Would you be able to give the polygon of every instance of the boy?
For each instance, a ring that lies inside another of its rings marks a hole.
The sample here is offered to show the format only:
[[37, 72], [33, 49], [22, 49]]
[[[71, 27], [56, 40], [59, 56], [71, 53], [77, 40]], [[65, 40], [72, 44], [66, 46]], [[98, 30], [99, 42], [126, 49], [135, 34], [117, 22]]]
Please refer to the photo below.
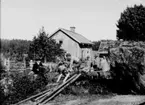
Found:
[[58, 83], [63, 75], [65, 76], [65, 77], [63, 81], [63, 82], [67, 82], [66, 81], [70, 75], [70, 72], [72, 72], [74, 68], [74, 64], [76, 64], [75, 67], [78, 66], [79, 60], [78, 58], [72, 57], [70, 53], [68, 53], [65, 55], [65, 59], [63, 63], [62, 61], [58, 66], [58, 70], [60, 74], [57, 80]]

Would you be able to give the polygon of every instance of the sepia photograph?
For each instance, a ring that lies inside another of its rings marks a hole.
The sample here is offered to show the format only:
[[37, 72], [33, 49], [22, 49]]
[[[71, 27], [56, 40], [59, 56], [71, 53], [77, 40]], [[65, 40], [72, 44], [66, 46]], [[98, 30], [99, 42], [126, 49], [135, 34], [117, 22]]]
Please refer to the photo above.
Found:
[[0, 105], [145, 105], [145, 0], [0, 0]]

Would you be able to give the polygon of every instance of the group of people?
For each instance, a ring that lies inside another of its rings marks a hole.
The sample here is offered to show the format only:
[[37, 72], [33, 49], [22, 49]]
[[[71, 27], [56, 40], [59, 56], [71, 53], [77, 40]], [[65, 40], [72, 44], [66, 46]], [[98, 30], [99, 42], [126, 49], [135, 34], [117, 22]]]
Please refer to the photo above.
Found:
[[100, 56], [96, 56], [93, 62], [94, 68], [96, 70], [101, 70], [105, 72], [110, 70], [110, 62], [108, 58], [102, 55], [98, 55]]
[[[106, 72], [110, 70], [110, 63], [108, 59], [104, 56], [100, 55], [101, 56], [96, 56], [93, 61], [89, 58], [91, 57], [87, 57], [85, 61], [85, 65], [86, 64], [83, 69], [80, 69], [82, 64], [81, 60], [75, 57], [74, 57], [69, 53], [67, 53], [62, 61], [61, 59], [57, 65], [57, 69], [56, 67], [57, 70], [56, 70], [59, 74], [58, 78], [56, 82], [59, 82], [60, 81], [62, 77], [66, 77], [63, 80], [63, 82], [67, 82], [66, 81], [70, 76], [72, 72], [79, 72], [77, 71], [82, 70], [86, 72], [92, 71], [96, 71], [100, 70], [101, 71]], [[43, 62], [39, 62], [39, 65], [36, 61], [33, 66], [32, 70], [34, 73], [39, 75], [44, 78], [44, 80], [46, 79], [44, 75], [44, 69], [42, 63]]]
[[93, 66], [95, 71], [102, 71], [99, 73], [102, 73], [105, 78], [108, 78], [108, 74], [110, 74], [109, 70], [110, 72], [110, 61], [106, 56], [100, 55], [98, 56], [96, 56], [93, 62]]
[[64, 82], [67, 80], [70, 75], [71, 72], [76, 72], [76, 69], [77, 71], [80, 65], [79, 59], [75, 57], [71, 56], [71, 54], [69, 53], [67, 53], [64, 58], [64, 60], [59, 62], [58, 64], [58, 68], [57, 68], [60, 75], [59, 76], [57, 80], [57, 82], [59, 82], [62, 76], [66, 76], [65, 77], [63, 81]]
[[87, 57], [85, 60], [85, 65], [84, 65], [82, 69], [81, 67], [82, 63], [81, 60], [80, 60], [77, 58], [70, 55], [72, 54], [67, 53], [65, 57], [65, 58], [64, 62], [59, 63], [58, 66], [58, 70], [60, 74], [57, 80], [57, 82], [59, 82], [62, 76], [66, 76], [65, 77], [63, 81], [64, 83], [67, 80], [71, 73], [72, 72], [83, 71], [87, 72], [92, 71], [101, 71], [104, 75], [105, 77], [106, 75], [106, 74], [109, 70], [110, 72], [110, 62], [108, 58], [103, 55], [99, 54], [101, 55], [95, 57], [93, 61], [89, 58], [91, 57]]

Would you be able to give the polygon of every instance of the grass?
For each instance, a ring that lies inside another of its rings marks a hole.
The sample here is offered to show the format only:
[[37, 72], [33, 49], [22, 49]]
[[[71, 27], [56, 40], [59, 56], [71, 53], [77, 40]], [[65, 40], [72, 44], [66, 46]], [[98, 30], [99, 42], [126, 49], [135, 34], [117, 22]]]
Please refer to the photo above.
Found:
[[[39, 92], [42, 90], [44, 90], [45, 86], [45, 84], [42, 78], [38, 76], [38, 78], [33, 80], [33, 82], [30, 78], [32, 77], [28, 75], [31, 70], [29, 69], [22, 70], [18, 69], [21, 67], [17, 68], [14, 68], [17, 70], [10, 71], [10, 77], [7, 78], [11, 78], [13, 81], [13, 86], [12, 86], [8, 89], [12, 92], [7, 95], [9, 96], [4, 96], [3, 94], [2, 98], [3, 96], [3, 104], [1, 105], [7, 105], [16, 103], [20, 101], [21, 100], [22, 100]], [[49, 75], [51, 74], [46, 74], [48, 78], [47, 77], [48, 82], [53, 82], [54, 80], [55, 79], [51, 77], [55, 75], [56, 74], [51, 75], [53, 74]], [[3, 91], [2, 88], [1, 90]]]

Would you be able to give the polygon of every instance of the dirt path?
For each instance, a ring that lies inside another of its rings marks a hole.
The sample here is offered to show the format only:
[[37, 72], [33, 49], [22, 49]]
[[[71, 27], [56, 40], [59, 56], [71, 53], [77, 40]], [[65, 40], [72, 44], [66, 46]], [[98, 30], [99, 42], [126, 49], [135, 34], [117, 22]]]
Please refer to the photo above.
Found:
[[100, 105], [137, 105], [145, 101], [145, 96], [137, 96], [125, 95], [123, 96], [117, 96], [113, 97], [110, 99], [99, 99], [101, 100], [91, 102], [89, 105], [97, 105], [95, 104]]
[[[58, 97], [54, 100], [56, 101], [52, 101], [46, 105], [138, 105], [140, 103], [145, 102], [145, 96], [141, 96], [129, 95], [119, 95], [111, 97], [110, 98], [105, 96], [104, 98], [100, 96], [96, 96], [92, 95], [94, 96], [88, 96], [90, 97], [85, 96], [84, 98], [84, 96], [80, 97], [80, 95], [77, 99], [76, 96], [73, 100], [73, 97], [69, 96], [61, 96], [62, 99], [59, 98], [61, 97]], [[66, 99], [64, 98], [67, 97]]]
[[[89, 95], [83, 96], [67, 95], [61, 95], [57, 96], [54, 100], [51, 101], [47, 104], [45, 105], [138, 105], [143, 102], [145, 102], [145, 94], [144, 96], [134, 95], [118, 95], [114, 96], [106, 95], [102, 96], [104, 95]], [[31, 102], [27, 102], [24, 104], [20, 104], [23, 105], [36, 105], [36, 103]]]

